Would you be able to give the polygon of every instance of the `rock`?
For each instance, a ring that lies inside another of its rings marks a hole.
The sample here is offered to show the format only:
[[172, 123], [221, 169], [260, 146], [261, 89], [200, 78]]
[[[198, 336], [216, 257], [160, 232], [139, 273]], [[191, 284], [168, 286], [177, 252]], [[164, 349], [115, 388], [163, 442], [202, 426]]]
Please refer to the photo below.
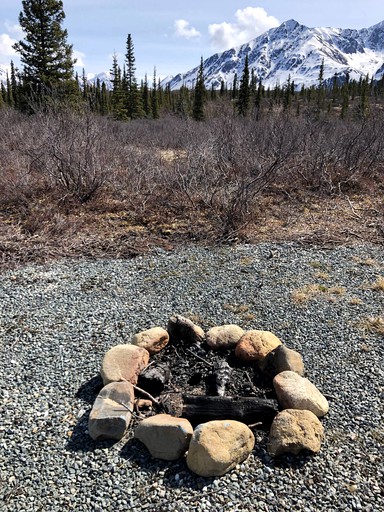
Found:
[[153, 327], [153, 328], [140, 332], [136, 334], [132, 337], [131, 344], [144, 348], [152, 355], [158, 352], [164, 348], [168, 344], [169, 340], [169, 336], [168, 332], [164, 329], [160, 327]]
[[158, 364], [154, 366], [151, 365], [143, 371], [140, 375], [138, 380], [139, 386], [149, 393], [154, 396], [159, 396], [163, 390], [165, 385], [169, 380], [170, 376], [170, 369], [168, 365], [162, 364]]
[[240, 339], [244, 335], [244, 330], [238, 326], [233, 324], [228, 324], [226, 325], [216, 326], [210, 329], [206, 334], [206, 341], [209, 346], [213, 349], [226, 349], [235, 346]]
[[124, 435], [128, 427], [131, 420], [131, 413], [128, 409], [133, 410], [134, 392], [132, 384], [128, 382], [123, 381], [119, 382], [113, 382], [103, 387], [95, 401], [89, 417], [88, 426], [89, 434], [95, 441], [112, 439], [113, 440], [120, 440]]
[[276, 392], [279, 405], [284, 409], [291, 409], [308, 410], [319, 417], [323, 416], [328, 412], [329, 408], [327, 400], [317, 388], [307, 379], [292, 371], [284, 371], [275, 376], [273, 380], [273, 385]]
[[287, 409], [277, 414], [271, 426], [267, 448], [268, 452], [273, 456], [277, 456], [286, 453], [291, 453], [296, 455], [305, 448], [315, 453], [319, 451], [324, 434], [324, 429], [318, 418], [310, 411], [304, 410]]
[[299, 353], [286, 347], [285, 345], [280, 345], [267, 354], [268, 355], [259, 361], [259, 367], [264, 373], [273, 378], [276, 375], [284, 371], [293, 371], [302, 376], [304, 375], [304, 365], [302, 357]]
[[193, 429], [189, 421], [183, 418], [178, 418], [165, 414], [160, 414], [147, 418], [140, 422], [133, 435], [142, 442], [148, 449], [152, 457], [169, 461], [178, 459], [187, 451], [193, 431]]
[[238, 358], [248, 362], [259, 361], [278, 346], [282, 344], [278, 337], [271, 332], [267, 331], [251, 330], [244, 333], [237, 344], [235, 350], [235, 354]]
[[107, 351], [103, 359], [102, 365], [100, 373], [103, 380], [104, 385], [114, 381], [127, 380], [133, 384], [137, 384], [138, 376], [142, 369], [148, 364], [149, 358], [149, 354], [146, 349], [130, 344], [121, 344], [113, 347]]
[[190, 470], [203, 477], [220, 476], [225, 474], [247, 458], [253, 449], [255, 441], [252, 431], [243, 423], [232, 420], [216, 420], [198, 425], [193, 433], [187, 456], [187, 464]]
[[186, 342], [193, 343], [199, 343], [205, 340], [205, 334], [202, 328], [194, 323], [190, 320], [180, 315], [175, 315], [170, 317], [168, 323], [168, 332], [171, 339], [178, 340], [182, 340]]

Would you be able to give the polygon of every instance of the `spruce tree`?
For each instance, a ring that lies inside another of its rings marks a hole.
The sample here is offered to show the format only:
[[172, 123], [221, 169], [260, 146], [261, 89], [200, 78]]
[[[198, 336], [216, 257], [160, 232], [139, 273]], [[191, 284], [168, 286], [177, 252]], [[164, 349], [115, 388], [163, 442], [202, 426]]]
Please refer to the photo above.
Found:
[[117, 57], [114, 53], [113, 58], [111, 73], [112, 80], [111, 107], [113, 118], [119, 120], [127, 120], [127, 114], [125, 104], [125, 94], [123, 88], [122, 78], [121, 74], [121, 70], [118, 64]]
[[147, 74], [145, 74], [145, 78], [142, 84], [141, 91], [142, 89], [142, 99], [143, 109], [146, 117], [149, 117], [151, 113], [151, 107], [149, 91], [148, 83]]
[[126, 46], [126, 85], [125, 83], [126, 91], [126, 105], [128, 117], [132, 119], [138, 118], [143, 116], [143, 111], [141, 98], [135, 74], [136, 70], [135, 65], [134, 46], [131, 34], [128, 34]]
[[65, 17], [63, 2], [59, 0], [22, 0], [23, 11], [19, 14], [19, 23], [25, 34], [25, 38], [14, 44], [14, 49], [19, 53], [23, 69], [21, 73], [22, 84], [27, 93], [37, 94], [50, 93], [54, 90], [62, 90], [69, 86], [73, 76], [73, 69], [74, 61], [72, 53], [72, 45], [67, 43], [68, 30], [61, 28]]
[[246, 116], [248, 112], [250, 101], [251, 92], [250, 81], [249, 65], [248, 54], [246, 54], [243, 72], [242, 77], [240, 83], [238, 99], [237, 104], [237, 110], [239, 115]]
[[159, 117], [159, 107], [158, 102], [159, 104], [158, 96], [158, 92], [156, 78], [156, 66], [154, 69], [153, 82], [151, 96], [151, 103], [152, 115], [153, 119], [158, 119]]
[[204, 74], [204, 70], [203, 59], [201, 56], [201, 61], [197, 76], [195, 87], [193, 107], [192, 116], [196, 121], [202, 121], [205, 119], [204, 110], [205, 93]]

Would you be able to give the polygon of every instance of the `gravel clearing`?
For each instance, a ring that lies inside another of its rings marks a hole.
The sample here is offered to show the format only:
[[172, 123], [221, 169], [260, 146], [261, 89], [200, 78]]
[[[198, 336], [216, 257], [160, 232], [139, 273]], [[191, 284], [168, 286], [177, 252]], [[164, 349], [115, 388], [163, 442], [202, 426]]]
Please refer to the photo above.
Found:
[[[261, 244], [211, 249], [192, 247], [169, 253], [161, 250], [132, 260], [67, 261], [3, 272], [0, 278], [1, 322], [0, 327], [0, 511], [173, 511], [177, 510], [200, 511], [384, 511], [383, 426], [384, 372], [382, 360], [384, 336], [363, 329], [361, 325], [371, 318], [383, 316], [384, 290], [371, 286], [384, 272], [383, 248], [368, 245], [346, 248], [326, 249], [288, 244]], [[129, 435], [117, 444], [93, 442], [87, 433], [87, 420], [99, 381], [98, 373], [104, 353], [112, 346], [127, 341], [136, 332], [157, 325], [165, 327], [172, 313], [190, 316], [205, 329], [224, 323], [236, 323], [245, 329], [255, 328], [273, 331], [287, 346], [300, 352], [304, 359], [307, 377], [330, 399], [330, 413], [322, 420], [327, 437], [318, 456], [284, 456], [273, 461], [266, 452], [266, 432], [255, 430], [256, 446], [248, 460], [223, 477], [205, 479], [190, 473], [184, 460], [173, 463], [152, 459], [141, 444]]]

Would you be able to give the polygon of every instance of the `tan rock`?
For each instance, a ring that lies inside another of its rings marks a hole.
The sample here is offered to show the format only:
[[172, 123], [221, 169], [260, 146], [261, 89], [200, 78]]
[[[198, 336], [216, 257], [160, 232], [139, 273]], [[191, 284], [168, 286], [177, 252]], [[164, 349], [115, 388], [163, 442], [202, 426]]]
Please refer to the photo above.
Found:
[[304, 365], [302, 357], [299, 353], [286, 347], [285, 345], [280, 345], [267, 354], [268, 355], [259, 361], [259, 367], [264, 373], [272, 377], [284, 371], [293, 371], [302, 376], [304, 375]]
[[272, 456], [276, 456], [287, 453], [297, 454], [304, 449], [310, 450], [315, 453], [319, 451], [324, 434], [324, 429], [318, 418], [311, 411], [305, 410], [287, 409], [277, 414], [271, 426], [268, 442], [267, 449]]
[[164, 329], [160, 327], [154, 327], [147, 330], [138, 333], [134, 335], [131, 341], [132, 344], [146, 349], [151, 355], [156, 353], [163, 349], [167, 345], [169, 341], [169, 337], [168, 332]]
[[235, 354], [238, 358], [248, 362], [258, 361], [265, 357], [270, 352], [282, 343], [279, 338], [269, 331], [251, 330], [246, 332], [240, 339], [235, 348]]
[[169, 318], [167, 330], [171, 339], [173, 339], [177, 341], [182, 340], [186, 342], [193, 343], [197, 343], [202, 342], [205, 338], [205, 334], [202, 328], [194, 323], [190, 320], [180, 315], [175, 315]]
[[227, 325], [216, 326], [210, 329], [206, 334], [206, 341], [209, 346], [213, 349], [226, 349], [235, 346], [240, 339], [244, 335], [244, 330], [238, 326], [233, 324], [225, 324]]
[[308, 379], [304, 378], [292, 371], [284, 371], [275, 376], [273, 380], [273, 385], [277, 395], [278, 402], [283, 409], [291, 409], [308, 410], [319, 417], [323, 416], [328, 412], [329, 408], [328, 402], [319, 390]]
[[111, 382], [125, 380], [133, 384], [137, 384], [138, 376], [142, 369], [148, 364], [149, 358], [149, 353], [146, 349], [130, 344], [121, 344], [113, 347], [107, 351], [103, 359], [101, 370], [100, 372], [105, 385]]
[[252, 431], [243, 423], [232, 420], [216, 420], [201, 424], [194, 431], [190, 444], [187, 456], [187, 464], [190, 470], [199, 475], [205, 477], [223, 475], [232, 469], [239, 463], [245, 460], [251, 452], [254, 446], [255, 440]]
[[175, 460], [181, 457], [187, 451], [193, 431], [191, 424], [187, 419], [174, 417], [167, 414], [159, 414], [154, 416], [147, 418], [140, 422], [135, 431], [135, 438], [139, 439], [148, 449], [152, 457], [165, 460]]
[[88, 426], [89, 435], [95, 440], [108, 440], [106, 439], [120, 440], [124, 435], [129, 425], [132, 415], [130, 411], [133, 409], [134, 391], [132, 384], [128, 382], [123, 381], [119, 382], [113, 382], [105, 386], [100, 392], [95, 401], [89, 417]]

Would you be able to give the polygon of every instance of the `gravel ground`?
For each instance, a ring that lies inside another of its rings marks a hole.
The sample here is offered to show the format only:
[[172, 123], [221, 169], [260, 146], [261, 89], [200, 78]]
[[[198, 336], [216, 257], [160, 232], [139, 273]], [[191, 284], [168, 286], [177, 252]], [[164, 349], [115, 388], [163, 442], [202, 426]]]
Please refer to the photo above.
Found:
[[[290, 244], [279, 245], [261, 244], [216, 249], [190, 248], [169, 253], [159, 250], [152, 255], [128, 261], [117, 260], [85, 262], [67, 261], [6, 271], [0, 277], [1, 322], [0, 327], [0, 511], [176, 511], [332, 511], [345, 510], [384, 511], [383, 466], [383, 416], [384, 374], [382, 362], [384, 337], [361, 328], [367, 318], [383, 316], [384, 286], [371, 287], [384, 272], [383, 248], [368, 245], [338, 249], [305, 248]], [[285, 456], [273, 461], [266, 452], [266, 432], [255, 430], [256, 446], [249, 459], [224, 477], [204, 479], [190, 473], [183, 459], [174, 463], [153, 460], [141, 444], [129, 435], [118, 444], [94, 443], [87, 434], [87, 420], [99, 381], [98, 372], [105, 350], [128, 339], [137, 331], [156, 325], [165, 326], [172, 312], [190, 316], [205, 328], [224, 323], [236, 323], [243, 327], [272, 330], [290, 347], [303, 354], [308, 377], [330, 398], [330, 412], [323, 420], [327, 437], [319, 455]]]

